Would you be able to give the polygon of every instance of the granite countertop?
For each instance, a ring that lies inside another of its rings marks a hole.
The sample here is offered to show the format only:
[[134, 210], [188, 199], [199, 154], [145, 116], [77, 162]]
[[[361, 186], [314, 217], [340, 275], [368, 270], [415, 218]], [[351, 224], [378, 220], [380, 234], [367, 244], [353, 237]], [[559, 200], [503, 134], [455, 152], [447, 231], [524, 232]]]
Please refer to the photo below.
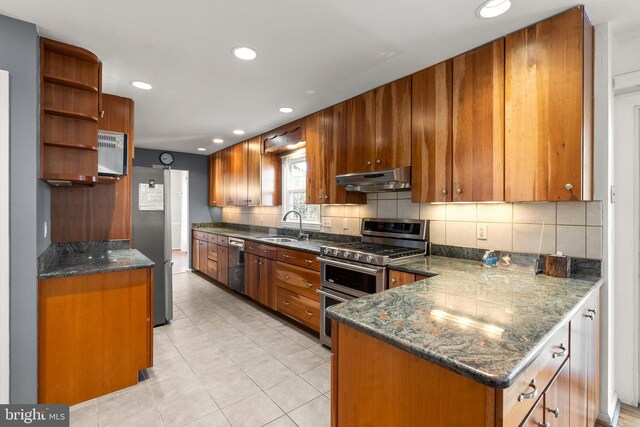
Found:
[[[274, 237], [265, 232], [245, 230], [240, 230], [232, 228], [220, 227], [193, 227], [192, 230], [222, 235], [244, 239], [275, 246], [304, 251], [316, 254], [320, 254], [320, 247], [324, 245], [335, 244], [336, 242], [327, 240], [311, 239], [307, 241], [281, 242], [272, 242], [261, 240], [261, 238], [270, 237]], [[291, 237], [289, 236], [277, 236], [280, 237]]]
[[597, 278], [587, 280], [555, 278], [499, 268], [486, 268], [476, 261], [431, 256], [394, 263], [393, 267], [433, 277], [386, 291], [333, 306], [327, 310], [327, 316], [331, 318], [490, 387], [506, 389], [540, 352], [545, 342], [572, 317], [581, 304], [603, 283]]
[[136, 249], [118, 249], [108, 250], [104, 250], [93, 250], [85, 252], [70, 252], [55, 254], [45, 267], [43, 267], [38, 276], [39, 279], [45, 279], [94, 274], [153, 267], [156, 264]]

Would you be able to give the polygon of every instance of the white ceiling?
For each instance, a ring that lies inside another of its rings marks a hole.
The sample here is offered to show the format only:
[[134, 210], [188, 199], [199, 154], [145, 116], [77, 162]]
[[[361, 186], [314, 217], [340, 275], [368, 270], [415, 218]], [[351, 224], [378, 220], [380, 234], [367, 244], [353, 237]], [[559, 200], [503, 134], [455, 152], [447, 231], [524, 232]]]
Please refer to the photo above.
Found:
[[[41, 34], [89, 49], [103, 60], [104, 92], [133, 98], [136, 103], [135, 129], [137, 146], [195, 153], [196, 147], [206, 147], [209, 153], [418, 70], [578, 4], [567, 0], [514, 0], [511, 10], [503, 16], [488, 20], [476, 19], [475, 11], [482, 0], [192, 0], [178, 1], [156, 0], [54, 0], [0, 0], [0, 13], [37, 24]], [[584, 0], [588, 14], [595, 25], [610, 21], [618, 38], [640, 36], [640, 0]], [[259, 58], [250, 62], [237, 60], [230, 52], [233, 47], [246, 45], [255, 48]], [[153, 84], [153, 91], [143, 91], [130, 86], [131, 80], [142, 80]], [[288, 115], [277, 112], [280, 106], [292, 106], [296, 111]], [[225, 145], [215, 145], [210, 141], [215, 137], [225, 138]], [[246, 130], [246, 136], [232, 135], [232, 129]]]

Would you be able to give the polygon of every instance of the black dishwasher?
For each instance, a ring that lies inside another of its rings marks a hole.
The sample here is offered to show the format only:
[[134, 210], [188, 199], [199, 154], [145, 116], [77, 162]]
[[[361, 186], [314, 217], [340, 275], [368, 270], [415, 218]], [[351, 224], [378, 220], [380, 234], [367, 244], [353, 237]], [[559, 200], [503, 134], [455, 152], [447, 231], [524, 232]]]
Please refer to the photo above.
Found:
[[244, 240], [230, 237], [229, 239], [228, 276], [228, 283], [230, 288], [245, 295], [245, 261]]

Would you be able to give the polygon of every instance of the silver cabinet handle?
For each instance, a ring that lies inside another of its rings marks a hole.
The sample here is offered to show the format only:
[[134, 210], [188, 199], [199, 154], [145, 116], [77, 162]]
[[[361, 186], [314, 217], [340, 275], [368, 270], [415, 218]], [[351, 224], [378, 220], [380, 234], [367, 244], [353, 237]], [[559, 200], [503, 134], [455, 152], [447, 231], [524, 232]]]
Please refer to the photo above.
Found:
[[307, 287], [308, 288], [312, 288], [314, 285], [313, 284], [309, 282], [305, 282], [305, 284]]
[[559, 418], [560, 414], [560, 409], [558, 408], [553, 409], [549, 407], [546, 408], [547, 412], [554, 414], [554, 415], [556, 419]]
[[550, 423], [546, 422], [548, 423], [537, 422], [537, 426], [540, 427], [552, 427]]
[[286, 254], [282, 254], [282, 257], [285, 258], [290, 258], [291, 256]]
[[317, 289], [316, 292], [317, 293], [325, 297], [327, 297], [336, 300], [340, 302], [345, 302], [349, 300], [335, 295], [336, 294], [328, 293], [326, 292], [321, 289]]
[[560, 344], [559, 347], [560, 351], [554, 351], [552, 355], [552, 358], [562, 357], [565, 355], [566, 351], [566, 349], [563, 344]]
[[538, 393], [538, 389], [536, 384], [535, 379], [532, 379], [528, 387], [533, 389], [531, 392], [527, 393], [520, 393], [518, 397], [518, 401], [520, 402], [526, 399], [534, 399], [536, 398]]
[[595, 316], [593, 315], [595, 314], [590, 312], [586, 314], [583, 314], [583, 316], [590, 319], [590, 320], [594, 320]]
[[313, 313], [306, 310], [305, 311], [305, 315], [306, 313], [308, 317], [312, 317], [313, 315]]
[[597, 314], [597, 310], [595, 309], [589, 309], [587, 310], [590, 314], [591, 313], [595, 315]]
[[290, 306], [290, 302], [286, 300], [283, 300], [283, 303], [288, 306], [289, 304]]
[[573, 185], [571, 183], [567, 183], [564, 187], [567, 191], [572, 191], [573, 189]]
[[394, 284], [392, 283], [396, 283], [396, 279], [391, 279], [391, 283]]
[[305, 262], [309, 264], [313, 263], [314, 262], [313, 260], [305, 259]]

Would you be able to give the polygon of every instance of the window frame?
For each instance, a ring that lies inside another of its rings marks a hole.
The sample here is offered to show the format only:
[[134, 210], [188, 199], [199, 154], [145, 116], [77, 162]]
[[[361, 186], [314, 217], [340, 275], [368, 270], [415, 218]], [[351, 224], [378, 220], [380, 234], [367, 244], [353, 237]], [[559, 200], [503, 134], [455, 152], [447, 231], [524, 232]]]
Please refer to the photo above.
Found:
[[[286, 212], [290, 210], [290, 198], [292, 193], [298, 193], [302, 190], [306, 191], [306, 180], [304, 188], [299, 188], [289, 189], [289, 172], [291, 164], [298, 162], [302, 159], [306, 160], [306, 150], [303, 148], [301, 149], [286, 155], [282, 156], [282, 214], [280, 219], [281, 227], [286, 228], [299, 228], [299, 220], [297, 216], [293, 215], [285, 221], [281, 220]], [[309, 205], [312, 206], [316, 206], [317, 212], [316, 217], [316, 221], [303, 220], [302, 223], [304, 229], [311, 230], [320, 230], [321, 226], [321, 209], [319, 205]]]

